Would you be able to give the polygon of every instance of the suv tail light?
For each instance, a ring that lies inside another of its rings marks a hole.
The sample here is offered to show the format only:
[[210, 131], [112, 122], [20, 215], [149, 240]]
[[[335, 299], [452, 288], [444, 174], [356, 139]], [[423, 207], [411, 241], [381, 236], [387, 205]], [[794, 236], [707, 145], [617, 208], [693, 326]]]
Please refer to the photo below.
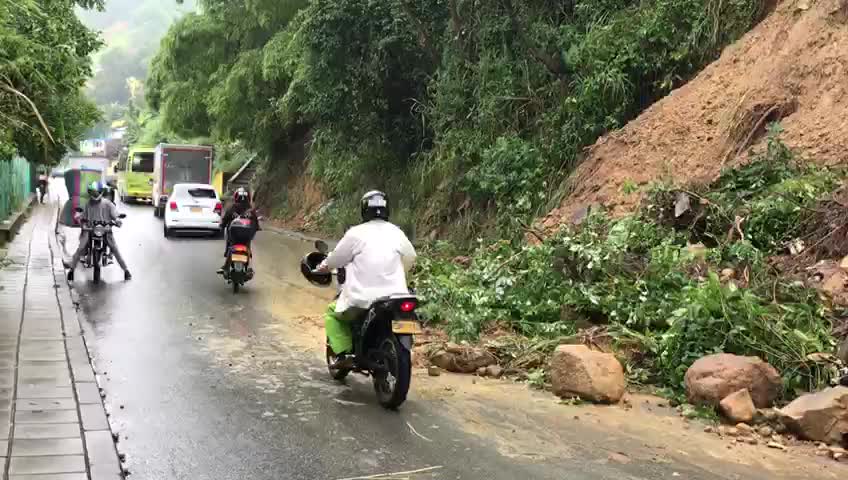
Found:
[[214, 213], [221, 215], [222, 213], [222, 204], [221, 202], [217, 202], [214, 208]]
[[170, 204], [170, 210], [173, 211], [177, 211], [178, 209], [177, 204], [175, 201], [171, 201]]

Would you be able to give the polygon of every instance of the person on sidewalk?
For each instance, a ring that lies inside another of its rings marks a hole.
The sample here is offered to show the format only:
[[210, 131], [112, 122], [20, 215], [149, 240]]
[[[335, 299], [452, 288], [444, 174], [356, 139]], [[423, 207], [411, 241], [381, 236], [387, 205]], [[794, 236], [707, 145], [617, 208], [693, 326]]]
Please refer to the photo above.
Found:
[[[103, 189], [99, 182], [93, 182], [88, 188], [89, 201], [83, 211], [80, 220], [90, 222], [96, 221], [105, 222], [115, 221], [120, 227], [121, 222], [118, 216], [116, 205], [110, 201], [103, 198]], [[79, 245], [77, 250], [73, 256], [70, 264], [66, 265], [69, 270], [67, 277], [69, 281], [73, 281], [75, 269], [88, 246], [89, 240], [89, 231], [83, 230], [80, 236]], [[112, 232], [110, 230], [106, 236], [106, 241], [115, 259], [123, 270], [125, 280], [130, 280], [132, 276], [118, 248]]]
[[390, 212], [386, 193], [374, 190], [365, 194], [359, 202], [363, 223], [349, 229], [335, 248], [316, 270], [324, 273], [344, 267], [346, 276], [336, 301], [330, 304], [325, 314], [325, 327], [331, 350], [338, 359], [337, 365], [342, 366], [350, 362], [349, 354], [353, 351], [353, 339], [350, 322], [367, 309], [378, 298], [389, 295], [409, 293], [407, 284], [406, 273], [412, 266], [417, 255], [413, 246], [402, 230], [388, 221]]

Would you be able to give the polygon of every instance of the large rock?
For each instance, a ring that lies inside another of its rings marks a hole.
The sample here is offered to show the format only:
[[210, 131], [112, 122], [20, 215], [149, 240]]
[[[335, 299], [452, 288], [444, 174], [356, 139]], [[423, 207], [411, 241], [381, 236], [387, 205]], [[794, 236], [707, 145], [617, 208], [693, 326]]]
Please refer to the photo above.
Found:
[[779, 394], [782, 388], [781, 378], [777, 371], [769, 364], [756, 357], [744, 357], [731, 354], [722, 353], [707, 356], [695, 361], [685, 374], [685, 384], [688, 401], [697, 405], [719, 406], [720, 402], [729, 395], [742, 389], [747, 389], [755, 406], [759, 408], [770, 407]]
[[756, 408], [747, 389], [742, 389], [729, 395], [720, 401], [720, 409], [726, 418], [735, 423], [743, 422], [747, 423], [752, 421], [756, 412]]
[[572, 397], [577, 396], [583, 399], [603, 403], [617, 403], [625, 393], [625, 378], [622, 366], [614, 355], [591, 350], [583, 345], [559, 345], [556, 350], [550, 363], [550, 378], [554, 393], [561, 397]]
[[431, 354], [429, 359], [432, 364], [450, 372], [465, 373], [475, 373], [479, 368], [484, 368], [497, 363], [497, 358], [485, 349], [451, 344], [447, 344], [441, 348], [437, 349]]
[[808, 440], [839, 444], [844, 442], [848, 433], [848, 387], [839, 386], [799, 397], [780, 411], [780, 418], [789, 429], [798, 436]]

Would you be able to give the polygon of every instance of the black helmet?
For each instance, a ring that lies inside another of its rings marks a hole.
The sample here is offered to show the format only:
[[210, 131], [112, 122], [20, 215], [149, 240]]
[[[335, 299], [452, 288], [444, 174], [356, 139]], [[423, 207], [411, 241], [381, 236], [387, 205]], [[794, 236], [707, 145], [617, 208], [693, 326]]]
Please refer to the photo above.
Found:
[[388, 221], [390, 213], [387, 194], [377, 190], [372, 190], [364, 195], [360, 201], [361, 209], [361, 214], [363, 222], [366, 222], [377, 218]]
[[95, 181], [90, 184], [87, 189], [90, 202], [91, 201], [98, 202], [102, 198], [103, 190], [102, 186], [101, 186], [100, 182]]
[[250, 194], [245, 188], [241, 187], [234, 192], [233, 196], [233, 200], [235, 205], [244, 206], [250, 206]]
[[315, 272], [314, 270], [327, 258], [326, 254], [319, 252], [313, 252], [304, 257], [301, 262], [301, 274], [311, 283], [318, 286], [329, 286], [332, 282], [332, 274]]

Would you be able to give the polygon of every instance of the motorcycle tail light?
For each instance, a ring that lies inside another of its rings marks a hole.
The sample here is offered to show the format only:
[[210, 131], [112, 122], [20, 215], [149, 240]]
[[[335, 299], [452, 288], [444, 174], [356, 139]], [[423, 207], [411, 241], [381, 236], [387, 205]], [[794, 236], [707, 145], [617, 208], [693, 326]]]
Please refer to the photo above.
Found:
[[400, 308], [401, 311], [406, 313], [411, 312], [415, 309], [417, 305], [416, 302], [410, 301], [406, 301], [401, 303]]

